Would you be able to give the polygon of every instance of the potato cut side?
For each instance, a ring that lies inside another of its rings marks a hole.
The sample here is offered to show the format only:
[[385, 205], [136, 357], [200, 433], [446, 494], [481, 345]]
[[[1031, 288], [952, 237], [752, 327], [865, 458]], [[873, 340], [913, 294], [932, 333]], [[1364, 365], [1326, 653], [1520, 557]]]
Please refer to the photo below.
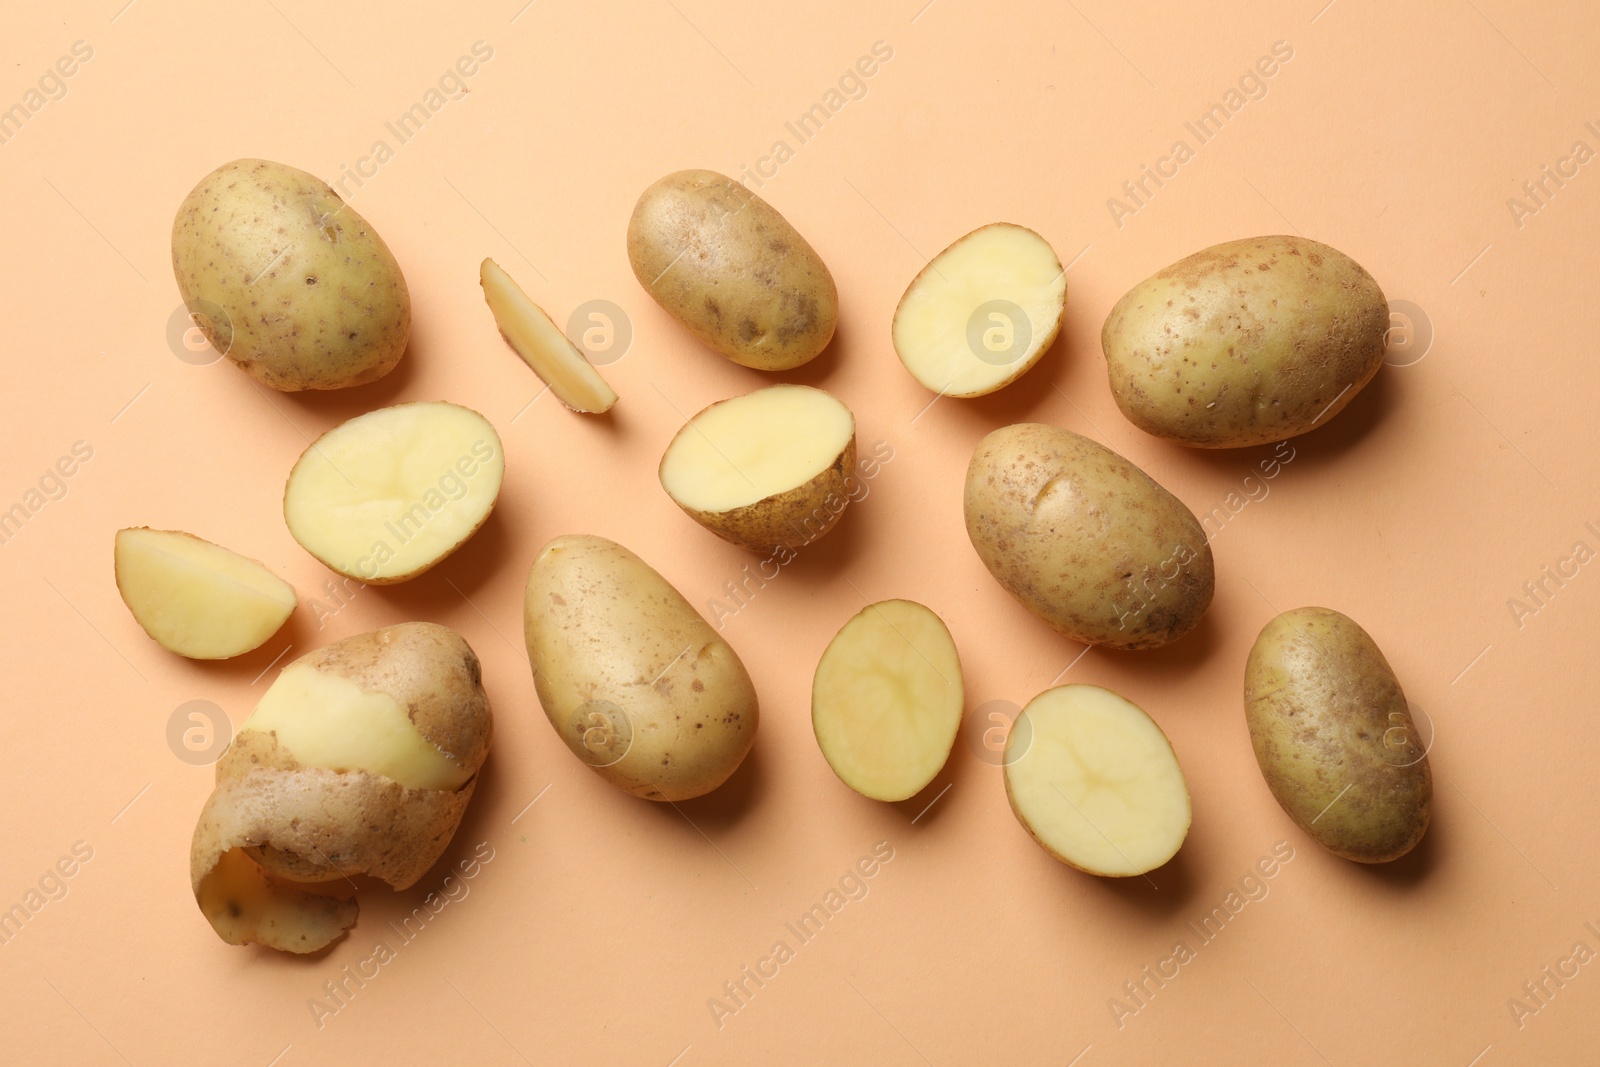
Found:
[[959, 730], [964, 704], [962, 672], [956, 647], [941, 618], [923, 605], [901, 599], [871, 605], [845, 624], [825, 650], [813, 680], [812, 725], [823, 756], [844, 784], [873, 800], [900, 801], [919, 793], [943, 769]]
[[938, 254], [913, 280], [898, 305], [892, 325], [893, 346], [906, 368], [921, 384], [939, 394], [965, 398], [980, 396], [1002, 388], [1029, 370], [1054, 341], [1060, 330], [1066, 301], [1066, 275], [1052, 247], [1035, 231], [1009, 223], [994, 223], [969, 233]]
[[711, 405], [689, 421], [670, 442], [659, 467], [660, 480], [668, 495], [696, 520], [727, 540], [758, 550], [805, 544], [826, 532], [839, 517], [848, 499], [846, 483], [854, 465], [854, 419], [847, 406], [827, 392], [806, 386], [778, 384]]
[[284, 512], [289, 531], [305, 549], [334, 571], [375, 584], [391, 584], [417, 576], [450, 555], [484, 523], [498, 498], [504, 471], [504, 453], [494, 426], [473, 410], [443, 402], [418, 402], [380, 409], [350, 420], [328, 432], [306, 449], [290, 474], [285, 492]]
[[185, 532], [130, 528], [117, 531], [114, 548], [115, 572], [118, 589], [138, 624], [163, 648], [197, 660], [235, 657], [260, 646], [283, 625], [298, 603], [294, 589], [260, 563]]
[[1091, 685], [1070, 685], [1048, 690], [1031, 701], [1014, 722], [1007, 741], [1005, 775], [1008, 798], [1019, 821], [1044, 849], [1065, 863], [1092, 874], [1119, 877], [1143, 874], [1172, 859], [1187, 835], [1191, 819], [1190, 798], [1182, 771], [1163, 731], [1141, 708], [1115, 693]]
[[543, 309], [531, 300], [510, 276], [491, 259], [485, 258], [480, 266], [480, 281], [489, 307], [501, 332], [513, 348], [563, 404], [577, 412], [604, 413], [617, 401], [617, 395], [571, 341], [561, 332]]
[[301, 661], [284, 669], [238, 732], [274, 733], [284, 754], [302, 766], [323, 768], [341, 773], [362, 770], [384, 776], [412, 789], [456, 790], [476, 771], [429, 742], [416, 727], [405, 708], [389, 693], [366, 691], [350, 678], [322, 671]]

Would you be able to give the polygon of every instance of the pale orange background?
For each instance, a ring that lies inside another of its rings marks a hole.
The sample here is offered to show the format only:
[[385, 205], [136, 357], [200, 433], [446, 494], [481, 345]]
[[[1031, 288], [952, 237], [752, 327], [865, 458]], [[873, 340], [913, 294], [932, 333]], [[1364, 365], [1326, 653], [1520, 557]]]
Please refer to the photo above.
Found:
[[[918, 1063], [1576, 1064], [1594, 1061], [1600, 964], [1589, 964], [1519, 1030], [1506, 1002], [1600, 923], [1594, 831], [1597, 564], [1517, 626], [1506, 602], [1600, 523], [1594, 374], [1600, 164], [1590, 164], [1519, 228], [1505, 201], [1592, 131], [1600, 18], [1589, 4], [1484, 0], [1174, 3], [1152, 12], [1110, 2], [756, 5], [702, 0], [431, 4], [101, 2], [11, 6], [0, 51], [0, 106], [9, 106], [79, 39], [95, 54], [0, 152], [5, 217], [2, 506], [10, 506], [80, 439], [94, 455], [0, 552], [10, 707], [0, 719], [0, 907], [15, 903], [79, 840], [94, 856], [0, 953], [0, 1059], [22, 1063]], [[830, 351], [786, 380], [826, 386], [853, 406], [862, 442], [894, 448], [867, 499], [724, 627], [760, 689], [763, 725], [749, 762], [723, 790], [675, 810], [623, 796], [570, 756], [544, 722], [519, 645], [522, 581], [539, 545], [561, 532], [599, 532], [636, 549], [701, 608], [752, 558], [696, 527], [658, 488], [655, 463], [684, 413], [773, 380], [717, 358], [652, 304], [629, 273], [623, 231], [637, 193], [671, 169], [752, 165], [781, 137], [797, 151], [761, 192], [816, 246], [838, 279], [842, 320]], [[1091, 435], [1137, 462], [1199, 513], [1221, 504], [1271, 451], [1191, 452], [1133, 429], [1107, 392], [1098, 328], [1116, 297], [1159, 266], [1221, 239], [1295, 230], [1339, 246], [1430, 319], [1436, 338], [1421, 362], [1386, 369], [1329, 427], [1294, 442], [1295, 459], [1215, 537], [1218, 592], [1198, 632], [1160, 652], [1090, 651], [1047, 630], [992, 582], [966, 540], [959, 487], [973, 444], [996, 425], [1032, 418]], [[318, 960], [222, 945], [190, 898], [186, 848], [212, 774], [168, 749], [167, 718], [186, 700], [214, 700], [238, 724], [270, 682], [273, 658], [408, 618], [451, 624], [478, 650], [496, 715], [496, 746], [446, 864], [487, 842], [496, 857], [411, 945], [319, 1029], [306, 1002], [443, 881], [445, 864], [405, 894], [367, 893], [354, 935]], [[810, 674], [831, 633], [870, 598], [920, 599], [945, 617], [963, 653], [969, 719], [990, 700], [1022, 704], [1057, 678], [1111, 686], [1147, 708], [1173, 740], [1193, 792], [1195, 825], [1178, 858], [1146, 880], [1096, 881], [1046, 857], [1011, 818], [999, 774], [963, 741], [927, 792], [898, 806], [868, 802], [838, 783], [816, 749], [808, 719]], [[264, 393], [225, 361], [197, 367], [168, 349], [170, 219], [192, 184], [231, 157], [266, 156], [336, 179], [477, 40], [495, 55], [352, 199], [404, 265], [416, 311], [410, 354], [378, 385], [323, 396]], [[1276, 608], [1336, 606], [1369, 629], [1436, 730], [1434, 827], [1412, 857], [1371, 870], [1322, 853], [1276, 807], [1253, 762], [1240, 706], [1243, 658]], [[319, 629], [310, 603], [330, 575], [291, 540], [280, 517], [282, 479], [311, 436], [379, 404], [436, 397], [479, 408], [504, 436], [509, 473], [498, 511], [468, 547], [412, 584], [364, 591]], [[975, 226], [1002, 218], [1037, 228], [1072, 265], [1064, 338], [1025, 379], [989, 399], [934, 403], [896, 362], [887, 326], [902, 289], [930, 255]], [[189, 530], [261, 559], [296, 584], [303, 604], [283, 633], [235, 663], [190, 663], [156, 648], [121, 605], [110, 573], [113, 530], [142, 524]], [[586, 299], [614, 300], [632, 318], [632, 348], [605, 372], [623, 399], [607, 420], [567, 413], [539, 385], [497, 337], [475, 279], [483, 255], [501, 261], [560, 320]], [[1281, 39], [1294, 58], [1121, 229], [1105, 203]], [[895, 858], [720, 1029], [706, 1004], [880, 840]], [[1107, 1005], [1282, 840], [1295, 856], [1212, 944], [1120, 1028]], [[881, 39], [894, 58], [805, 146], [784, 130]]]

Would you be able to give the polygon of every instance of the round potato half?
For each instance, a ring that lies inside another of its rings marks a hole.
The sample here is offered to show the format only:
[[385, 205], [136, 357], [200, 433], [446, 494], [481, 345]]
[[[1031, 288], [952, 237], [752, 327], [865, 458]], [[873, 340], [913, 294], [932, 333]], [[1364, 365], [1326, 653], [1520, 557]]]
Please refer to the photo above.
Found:
[[711, 405], [689, 420], [668, 445], [659, 468], [660, 482], [669, 496], [690, 516], [723, 539], [759, 552], [780, 547], [797, 548], [818, 539], [832, 529], [848, 503], [855, 458], [855, 428], [852, 413], [842, 402], [823, 390], [797, 385], [775, 385]]
[[336, 572], [374, 584], [390, 584], [416, 577], [454, 552], [486, 521], [498, 497], [504, 475], [504, 453], [497, 433], [486, 419], [470, 409], [444, 402], [418, 402], [385, 408], [358, 416], [327, 432], [305, 450], [288, 477], [283, 509], [290, 533], [311, 554]]
[[1140, 707], [1107, 689], [1089, 685], [1066, 685], [1041, 693], [1021, 711], [1008, 736], [1004, 772], [1007, 794], [1016, 817], [1042, 847], [1060, 861], [1091, 874], [1120, 877], [1141, 875], [1166, 863], [1177, 853], [1190, 827], [1192, 812], [1186, 781], [1167, 737]]
[[298, 168], [260, 159], [240, 159], [223, 165], [203, 179], [180, 204], [172, 230], [172, 263], [182, 300], [212, 346], [265, 385], [284, 391], [340, 388], [370, 382], [390, 372], [404, 354], [412, 326], [409, 293], [398, 263], [378, 233], [327, 184]]
[[924, 789], [945, 765], [960, 726], [964, 703], [962, 672], [956, 647], [941, 618], [925, 606], [907, 600], [891, 600], [870, 605], [846, 623], [826, 648], [813, 679], [812, 724], [821, 753], [842, 782], [867, 797], [887, 801], [905, 800]]
[[966, 398], [990, 394], [1017, 379], [1038, 362], [1060, 333], [1068, 289], [1064, 269], [1049, 243], [1033, 230], [1010, 223], [993, 223], [969, 233], [935, 256], [911, 282], [897, 307], [892, 326], [893, 345], [903, 365], [921, 384], [941, 395]]

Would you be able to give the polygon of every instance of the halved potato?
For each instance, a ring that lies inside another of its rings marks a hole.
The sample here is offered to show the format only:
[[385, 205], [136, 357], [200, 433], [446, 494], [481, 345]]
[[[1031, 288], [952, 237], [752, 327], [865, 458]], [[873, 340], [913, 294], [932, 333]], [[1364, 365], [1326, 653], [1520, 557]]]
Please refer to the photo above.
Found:
[[1104, 688], [1078, 684], [1050, 689], [1033, 699], [1018, 716], [1008, 737], [1004, 772], [1008, 798], [1019, 821], [1046, 851], [1066, 864], [1091, 874], [1119, 877], [1141, 875], [1170, 861], [1184, 841], [1192, 818], [1187, 784], [1170, 744], [1158, 725], [1139, 706]]
[[1047, 241], [1031, 229], [1008, 223], [992, 223], [969, 233], [935, 256], [912, 281], [897, 307], [892, 326], [893, 344], [904, 366], [921, 384], [940, 394], [968, 399], [1001, 389], [1030, 369], [1057, 338], [1063, 319], [1067, 286], [1063, 266]]
[[454, 552], [486, 521], [498, 497], [504, 473], [504, 452], [494, 427], [479, 413], [448, 402], [419, 402], [384, 408], [353, 418], [323, 435], [306, 449], [291, 472], [285, 489], [284, 514], [290, 533], [310, 553], [333, 570], [372, 584], [392, 584], [416, 577]]
[[826, 648], [813, 678], [812, 723], [819, 746], [830, 767], [846, 785], [871, 799], [902, 801], [923, 790], [945, 765], [960, 726], [964, 703], [963, 679], [957, 649], [943, 621], [924, 605], [904, 600], [889, 600], [869, 606], [846, 623]]
[[139, 527], [119, 530], [115, 537], [114, 554], [117, 588], [136, 621], [162, 648], [195, 659], [225, 659], [257, 648], [282, 626], [297, 605], [295, 590], [260, 563], [188, 533]]
[[689, 420], [668, 445], [658, 471], [667, 494], [695, 520], [725, 540], [758, 551], [800, 547], [821, 537], [833, 527], [848, 503], [855, 462], [854, 419], [847, 406], [827, 392], [807, 386], [775, 385], [713, 404]]
[[491, 259], [485, 258], [480, 266], [480, 281], [489, 307], [502, 334], [511, 346], [563, 404], [575, 411], [585, 413], [604, 413], [617, 401], [616, 394], [572, 342], [562, 334], [544, 310], [530, 299], [511, 277]]

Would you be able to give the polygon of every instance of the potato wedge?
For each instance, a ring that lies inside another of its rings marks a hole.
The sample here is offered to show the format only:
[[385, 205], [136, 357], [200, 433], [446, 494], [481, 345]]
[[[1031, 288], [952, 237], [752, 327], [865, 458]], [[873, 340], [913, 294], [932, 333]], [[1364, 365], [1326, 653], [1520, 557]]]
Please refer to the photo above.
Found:
[[1091, 874], [1114, 877], [1138, 876], [1167, 863], [1176, 853], [1187, 835], [1192, 815], [1188, 786], [1169, 742], [1157, 724], [1137, 705], [1106, 689], [1089, 685], [1066, 685], [1039, 694], [1017, 717], [1008, 736], [1004, 771], [1007, 796], [1018, 819], [1040, 846], [1060, 861]]
[[510, 345], [561, 402], [574, 411], [582, 413], [603, 413], [615, 405], [617, 395], [573, 343], [563, 335], [543, 309], [531, 300], [510, 276], [491, 259], [485, 258], [480, 267], [480, 282], [487, 303], [502, 334]]
[[1066, 276], [1058, 257], [1045, 239], [1031, 229], [1008, 223], [993, 223], [965, 235], [933, 258], [911, 282], [896, 309], [892, 327], [893, 345], [903, 365], [923, 386], [942, 395], [967, 398], [989, 394], [1016, 380], [1033, 367], [1058, 336], [1063, 321], [1067, 292]]
[[846, 406], [829, 393], [805, 385], [775, 385], [711, 405], [689, 420], [668, 445], [658, 472], [664, 490], [687, 514], [723, 539], [756, 551], [801, 547], [823, 536], [836, 524], [849, 502], [854, 481], [855, 452], [854, 417]]
[[114, 550], [116, 585], [126, 605], [145, 632], [163, 648], [194, 659], [225, 659], [256, 649], [283, 626], [298, 602], [294, 589], [260, 563], [188, 533], [138, 527], [118, 530]]
[[494, 427], [475, 411], [447, 402], [419, 402], [384, 408], [358, 416], [327, 432], [304, 451], [289, 476], [284, 495], [284, 514], [289, 530], [302, 547], [331, 569], [371, 584], [392, 584], [416, 577], [454, 552], [486, 521], [498, 497], [504, 473], [504, 452]]
[[822, 754], [841, 781], [866, 797], [885, 801], [905, 800], [924, 789], [944, 767], [959, 730], [964, 706], [964, 689], [958, 651], [941, 618], [925, 606], [907, 600], [891, 600], [870, 605], [846, 623], [826, 648], [813, 679], [812, 724]]

